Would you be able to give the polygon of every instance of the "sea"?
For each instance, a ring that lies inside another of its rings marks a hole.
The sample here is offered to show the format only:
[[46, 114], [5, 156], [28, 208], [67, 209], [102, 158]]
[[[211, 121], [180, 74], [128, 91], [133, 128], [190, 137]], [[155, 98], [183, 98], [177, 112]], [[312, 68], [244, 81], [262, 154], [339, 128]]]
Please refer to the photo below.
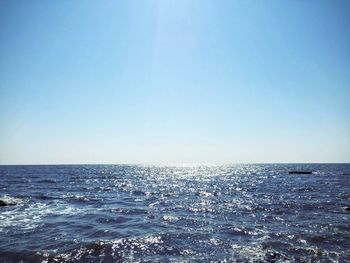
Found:
[[[168, 166], [146, 165], [66, 165], [0, 166], [0, 200], [4, 205], [0, 207], [0, 262], [287, 262], [350, 262], [350, 164], [238, 164], [234, 165], [172, 165]], [[312, 174], [288, 174], [292, 171], [312, 171]]]

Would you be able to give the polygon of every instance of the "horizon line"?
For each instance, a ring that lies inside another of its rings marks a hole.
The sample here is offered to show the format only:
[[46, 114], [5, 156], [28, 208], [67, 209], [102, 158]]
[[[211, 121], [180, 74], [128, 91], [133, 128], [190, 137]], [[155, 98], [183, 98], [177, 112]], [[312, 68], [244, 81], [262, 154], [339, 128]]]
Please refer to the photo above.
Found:
[[4, 164], [0, 163], [0, 166], [68, 166], [91, 165], [105, 165], [126, 166], [220, 166], [243, 165], [249, 165], [247, 164], [253, 165], [276, 164], [350, 164], [350, 162], [239, 162], [235, 163], [28, 163], [24, 163]]

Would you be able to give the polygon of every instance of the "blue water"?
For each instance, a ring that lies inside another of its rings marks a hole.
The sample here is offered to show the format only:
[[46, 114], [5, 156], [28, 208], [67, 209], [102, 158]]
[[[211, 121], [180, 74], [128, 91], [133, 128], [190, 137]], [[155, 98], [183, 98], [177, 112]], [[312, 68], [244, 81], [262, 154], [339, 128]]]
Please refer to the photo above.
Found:
[[[350, 262], [350, 212], [344, 208], [350, 207], [350, 164], [265, 164], [260, 165], [206, 166], [146, 166], [112, 165], [32, 166], [0, 166], [0, 199], [17, 205], [0, 207], [0, 262], [211, 262], [326, 262]], [[288, 170], [311, 170], [313, 174], [288, 174]]]

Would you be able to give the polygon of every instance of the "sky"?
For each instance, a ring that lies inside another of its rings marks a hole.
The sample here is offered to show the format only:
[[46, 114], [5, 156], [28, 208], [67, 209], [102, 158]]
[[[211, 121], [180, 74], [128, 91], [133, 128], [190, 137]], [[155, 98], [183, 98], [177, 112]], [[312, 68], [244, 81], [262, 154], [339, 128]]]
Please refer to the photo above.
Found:
[[350, 15], [350, 2], [346, 0], [327, 1], [301, 0], [266, 1], [204, 0], [46, 1], [14, 1], [0, 1], [0, 164], [81, 164], [85, 163], [138, 164], [208, 163], [213, 164], [283, 162], [350, 162]]

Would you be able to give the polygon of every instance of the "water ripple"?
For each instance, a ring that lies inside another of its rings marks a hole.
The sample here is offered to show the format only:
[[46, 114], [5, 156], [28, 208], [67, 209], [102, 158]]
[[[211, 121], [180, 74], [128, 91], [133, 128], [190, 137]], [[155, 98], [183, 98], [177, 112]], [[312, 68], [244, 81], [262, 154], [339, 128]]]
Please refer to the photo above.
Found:
[[[262, 165], [206, 166], [151, 166], [109, 165], [55, 166], [0, 166], [0, 174], [3, 179], [0, 183], [0, 197], [7, 202], [13, 202], [17, 205], [0, 207], [0, 256], [4, 262], [18, 262], [25, 259], [30, 262], [204, 262], [212, 261], [222, 262], [346, 262], [350, 257], [349, 225], [350, 189], [350, 165], [317, 165], [268, 164]], [[314, 170], [312, 175], [289, 175], [288, 170]]]

